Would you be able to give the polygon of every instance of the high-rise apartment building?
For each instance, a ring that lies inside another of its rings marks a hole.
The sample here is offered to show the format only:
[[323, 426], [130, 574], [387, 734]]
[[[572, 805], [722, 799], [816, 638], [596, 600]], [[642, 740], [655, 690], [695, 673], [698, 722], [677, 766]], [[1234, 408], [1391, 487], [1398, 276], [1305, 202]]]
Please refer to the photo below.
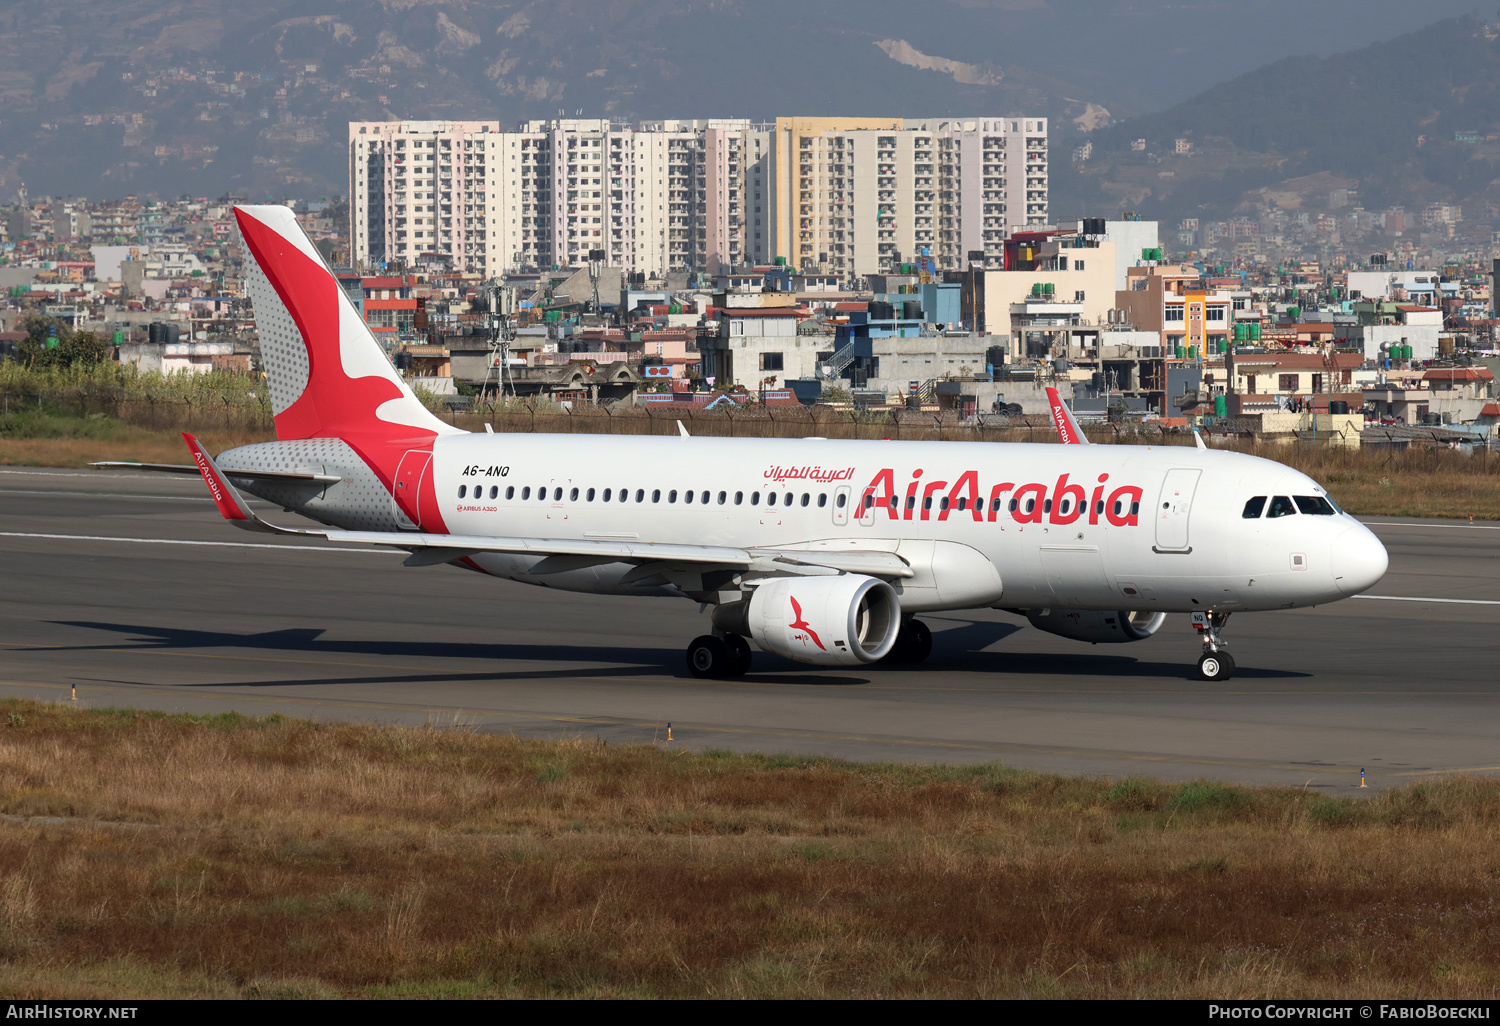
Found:
[[350, 214], [354, 260], [361, 266], [432, 259], [486, 275], [582, 263], [592, 250], [604, 250], [608, 264], [654, 273], [687, 268], [716, 274], [783, 255], [796, 266], [844, 275], [884, 272], [928, 246], [940, 265], [958, 267], [974, 249], [1000, 260], [1002, 239], [1012, 227], [1047, 221], [1047, 122], [1033, 119], [873, 119], [785, 118], [770, 126], [741, 119], [658, 121], [631, 126], [605, 120], [564, 119], [526, 122], [513, 132], [501, 132], [497, 122], [358, 122], [350, 124]]
[[911, 260], [925, 248], [942, 267], [963, 268], [970, 252], [983, 251], [987, 266], [1002, 266], [1004, 237], [1013, 228], [1048, 222], [1048, 134], [1046, 118], [950, 118], [886, 119], [858, 118], [779, 118], [775, 127], [774, 249], [800, 266], [815, 264], [830, 272], [860, 274], [890, 271], [895, 263]]

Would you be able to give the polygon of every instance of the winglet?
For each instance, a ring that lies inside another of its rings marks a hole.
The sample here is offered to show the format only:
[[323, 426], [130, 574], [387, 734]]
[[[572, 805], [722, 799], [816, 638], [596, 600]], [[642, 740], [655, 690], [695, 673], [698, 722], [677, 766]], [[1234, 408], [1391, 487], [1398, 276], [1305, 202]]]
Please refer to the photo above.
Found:
[[1071, 411], [1062, 400], [1056, 388], [1048, 386], [1046, 390], [1051, 413], [1062, 444], [1090, 444], [1082, 431]]
[[1193, 427], [1193, 434], [1197, 448], [1202, 449], [1207, 449], [1208, 447], [1204, 441], [1197, 427]]
[[237, 491], [228, 481], [198, 440], [192, 434], [184, 432], [182, 436], [188, 447], [193, 460], [202, 476], [221, 514], [224, 518], [242, 529], [275, 533], [303, 533], [292, 529], [279, 528], [264, 521], [251, 511]]
[[677, 424], [679, 431], [681, 437], [690, 437], [689, 432], [683, 424], [681, 420], [677, 420]]

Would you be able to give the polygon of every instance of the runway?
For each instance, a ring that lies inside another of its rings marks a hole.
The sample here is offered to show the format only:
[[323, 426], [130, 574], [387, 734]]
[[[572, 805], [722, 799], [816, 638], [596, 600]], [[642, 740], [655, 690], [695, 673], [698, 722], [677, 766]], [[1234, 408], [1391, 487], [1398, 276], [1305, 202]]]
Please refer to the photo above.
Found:
[[1128, 646], [1088, 646], [1043, 634], [1002, 611], [923, 616], [935, 632], [934, 656], [919, 668], [812, 669], [757, 653], [755, 668], [741, 681], [698, 681], [682, 668], [685, 643], [709, 627], [686, 600], [595, 598], [500, 582], [450, 567], [402, 568], [398, 554], [247, 534], [220, 520], [198, 478], [0, 467], [0, 694], [85, 703], [205, 713], [222, 710], [356, 721], [452, 724], [532, 736], [599, 736], [615, 742], [663, 742], [671, 722], [675, 745], [820, 754], [857, 760], [990, 761], [1051, 772], [1280, 783], [1352, 793], [1362, 767], [1376, 789], [1457, 771], [1500, 773], [1500, 628], [1500, 523], [1368, 519], [1391, 553], [1391, 571], [1369, 597], [1309, 610], [1236, 615], [1227, 634], [1239, 668], [1233, 681], [1215, 685], [1191, 679], [1199, 646], [1185, 616], [1173, 616], [1155, 638]]

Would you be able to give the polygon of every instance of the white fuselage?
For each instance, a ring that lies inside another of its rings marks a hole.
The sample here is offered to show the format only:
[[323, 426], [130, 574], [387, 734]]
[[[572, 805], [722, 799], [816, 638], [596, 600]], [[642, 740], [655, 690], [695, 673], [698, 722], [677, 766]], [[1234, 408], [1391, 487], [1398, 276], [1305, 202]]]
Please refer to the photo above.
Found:
[[[1180, 447], [506, 434], [440, 436], [420, 488], [431, 488], [448, 534], [584, 540], [602, 538], [744, 547], [833, 548], [895, 551], [911, 564], [917, 576], [895, 583], [905, 612], [983, 607], [1233, 611], [1307, 606], [1347, 597], [1372, 585], [1386, 570], [1386, 551], [1368, 529], [1346, 514], [1244, 517], [1246, 502], [1255, 496], [1327, 496], [1307, 476], [1274, 462], [1231, 452]], [[613, 563], [531, 575], [538, 557], [480, 553], [473, 564], [496, 576], [569, 590], [622, 594], [652, 593], [620, 579], [631, 567]]]

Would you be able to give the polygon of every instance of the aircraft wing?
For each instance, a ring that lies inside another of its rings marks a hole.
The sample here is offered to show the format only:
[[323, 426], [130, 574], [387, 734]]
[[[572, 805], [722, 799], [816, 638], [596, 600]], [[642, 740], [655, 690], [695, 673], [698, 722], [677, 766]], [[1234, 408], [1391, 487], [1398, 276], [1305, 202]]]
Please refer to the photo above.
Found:
[[872, 550], [803, 550], [769, 547], [748, 548], [671, 543], [655, 543], [626, 539], [557, 539], [394, 532], [376, 532], [318, 528], [290, 528], [268, 523], [253, 512], [228, 479], [234, 473], [222, 471], [192, 435], [183, 433], [196, 464], [223, 517], [242, 529], [288, 535], [298, 535], [363, 545], [385, 546], [410, 552], [406, 565], [417, 566], [453, 562], [481, 553], [532, 555], [546, 557], [530, 572], [543, 574], [619, 562], [638, 564], [638, 569], [692, 566], [734, 568], [760, 573], [817, 574], [840, 571], [886, 578], [908, 578], [915, 575], [909, 564], [895, 552]]
[[1061, 398], [1056, 388], [1050, 386], [1046, 388], [1050, 411], [1063, 444], [1090, 444], [1070, 409]]

